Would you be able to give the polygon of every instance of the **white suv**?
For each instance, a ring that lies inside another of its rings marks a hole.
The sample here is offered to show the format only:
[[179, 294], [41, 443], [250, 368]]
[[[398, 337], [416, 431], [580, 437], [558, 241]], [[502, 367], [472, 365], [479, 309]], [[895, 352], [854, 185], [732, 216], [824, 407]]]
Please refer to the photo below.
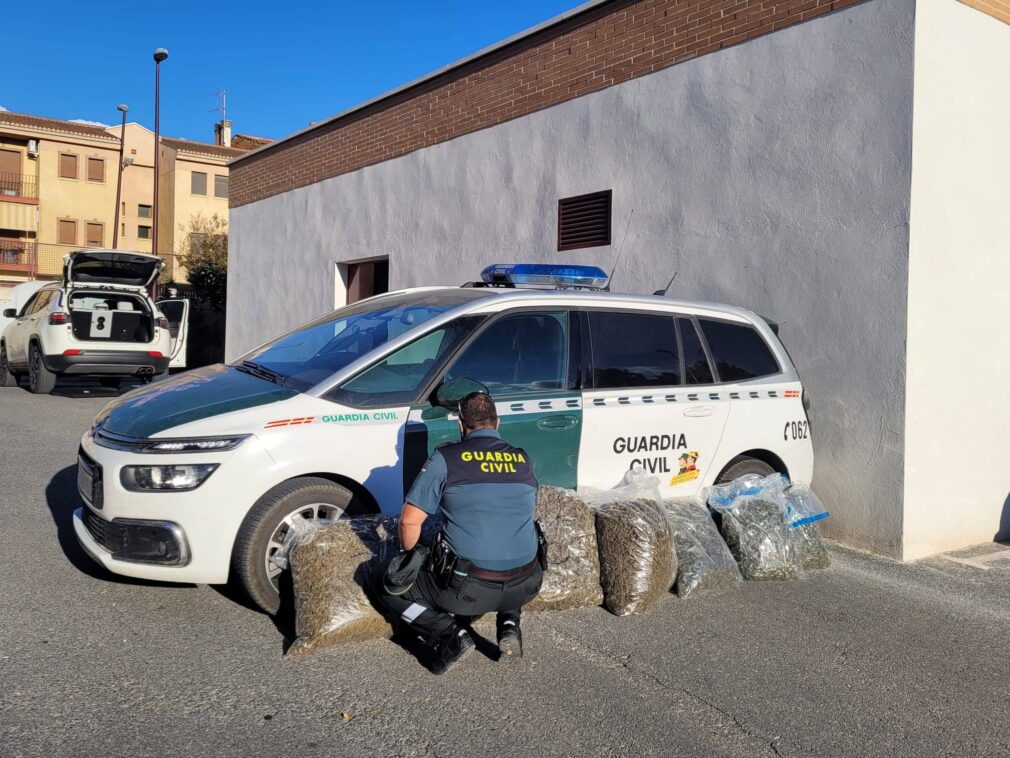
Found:
[[16, 386], [21, 375], [28, 374], [31, 392], [42, 394], [52, 392], [58, 375], [97, 375], [106, 386], [117, 386], [126, 376], [148, 381], [172, 367], [184, 367], [188, 301], [178, 300], [153, 302], [148, 292], [164, 264], [161, 258], [150, 255], [101, 250], [71, 252], [64, 260], [63, 281], [44, 285], [19, 310], [5, 309], [3, 316], [16, 319], [0, 333], [0, 386]]

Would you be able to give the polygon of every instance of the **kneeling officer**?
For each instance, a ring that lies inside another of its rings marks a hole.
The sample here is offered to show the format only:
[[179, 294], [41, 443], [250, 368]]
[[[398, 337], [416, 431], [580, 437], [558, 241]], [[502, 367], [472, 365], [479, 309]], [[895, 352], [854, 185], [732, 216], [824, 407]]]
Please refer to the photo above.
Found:
[[402, 577], [424, 557], [423, 547], [395, 558], [387, 571], [380, 572], [374, 592], [377, 605], [399, 634], [422, 641], [430, 658], [429, 665], [433, 673], [441, 674], [475, 648], [469, 633], [452, 616], [473, 617], [496, 610], [498, 645], [503, 657], [520, 657], [523, 651], [520, 624], [521, 607], [537, 596], [544, 576], [540, 558], [547, 554], [534, 521], [538, 484], [528, 454], [503, 442], [497, 430], [499, 421], [492, 397], [482, 392], [473, 392], [459, 402], [462, 441], [440, 446], [428, 459], [408, 493], [400, 519], [401, 546], [408, 552], [417, 546], [423, 521], [440, 510], [444, 523], [412, 585]]

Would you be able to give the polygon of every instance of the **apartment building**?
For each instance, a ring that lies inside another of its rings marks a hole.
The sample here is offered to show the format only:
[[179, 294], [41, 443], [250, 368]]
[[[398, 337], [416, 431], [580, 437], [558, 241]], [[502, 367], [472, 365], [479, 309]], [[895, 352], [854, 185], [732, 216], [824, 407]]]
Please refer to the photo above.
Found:
[[[0, 111], [0, 292], [17, 283], [34, 279], [51, 279], [60, 276], [64, 254], [83, 247], [103, 247], [151, 253], [155, 219], [153, 213], [154, 133], [138, 123], [127, 123], [123, 140], [122, 185], [117, 236], [114, 231], [121, 128]], [[231, 147], [230, 122], [217, 125], [215, 144], [162, 137], [161, 142], [158, 223], [158, 253], [166, 259], [168, 274], [176, 281], [185, 281], [185, 270], [177, 263], [177, 254], [189, 243], [184, 234], [194, 216], [216, 214], [228, 218], [228, 161], [267, 140], [236, 134], [237, 147]]]

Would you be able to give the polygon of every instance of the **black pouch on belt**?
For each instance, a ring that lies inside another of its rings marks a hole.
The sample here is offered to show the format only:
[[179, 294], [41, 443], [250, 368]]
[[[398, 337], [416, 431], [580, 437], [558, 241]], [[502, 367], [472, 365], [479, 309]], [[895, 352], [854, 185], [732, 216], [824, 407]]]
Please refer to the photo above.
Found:
[[534, 522], [537, 538], [537, 555], [538, 561], [543, 571], [548, 570], [548, 543], [538, 520]]
[[428, 549], [419, 545], [412, 550], [403, 552], [393, 558], [387, 567], [383, 580], [384, 589], [391, 595], [401, 595], [405, 593], [413, 586], [420, 571], [428, 557]]

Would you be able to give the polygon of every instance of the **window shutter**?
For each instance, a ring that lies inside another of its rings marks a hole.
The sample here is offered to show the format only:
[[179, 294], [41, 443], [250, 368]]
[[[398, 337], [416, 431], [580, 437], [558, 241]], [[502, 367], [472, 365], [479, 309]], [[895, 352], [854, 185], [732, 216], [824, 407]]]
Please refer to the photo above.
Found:
[[75, 220], [59, 220], [58, 225], [58, 240], [59, 244], [73, 245], [77, 245], [77, 225]]
[[558, 211], [558, 251], [602, 246], [611, 244], [612, 190], [598, 192], [559, 200]]
[[92, 247], [100, 247], [103, 245], [104, 237], [104, 226], [100, 223], [86, 223], [86, 245]]
[[87, 158], [87, 177], [88, 181], [101, 182], [105, 182], [105, 161], [100, 158]]
[[59, 159], [59, 175], [61, 178], [76, 179], [78, 178], [77, 156], [69, 154], [60, 154]]

